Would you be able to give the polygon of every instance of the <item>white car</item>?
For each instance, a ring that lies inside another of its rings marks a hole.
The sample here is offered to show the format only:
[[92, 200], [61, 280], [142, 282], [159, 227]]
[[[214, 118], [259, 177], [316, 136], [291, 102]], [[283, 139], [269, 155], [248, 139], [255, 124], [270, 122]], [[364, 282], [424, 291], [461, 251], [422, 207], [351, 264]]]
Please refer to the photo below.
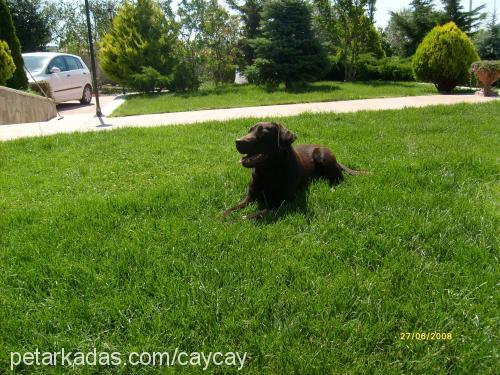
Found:
[[73, 100], [79, 100], [83, 104], [89, 104], [92, 99], [91, 73], [81, 58], [77, 56], [68, 54], [48, 52], [38, 52], [36, 53], [28, 53], [22, 54], [29, 82], [33, 82], [33, 78], [37, 81], [47, 81], [50, 85], [53, 97], [56, 102], [61, 102]]

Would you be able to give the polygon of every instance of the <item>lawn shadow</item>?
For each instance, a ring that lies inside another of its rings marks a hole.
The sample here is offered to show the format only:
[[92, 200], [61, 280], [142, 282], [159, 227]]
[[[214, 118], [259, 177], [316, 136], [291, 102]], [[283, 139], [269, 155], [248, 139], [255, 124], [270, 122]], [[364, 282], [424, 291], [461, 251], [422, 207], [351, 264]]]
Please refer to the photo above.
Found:
[[332, 92], [340, 90], [339, 86], [328, 83], [317, 83], [313, 85], [311, 84], [307, 84], [291, 87], [284, 89], [285, 92], [291, 94], [302, 94], [306, 93], [325, 92]]
[[307, 197], [309, 188], [298, 193], [295, 199], [291, 202], [284, 202], [277, 208], [271, 209], [260, 217], [253, 219], [253, 222], [259, 225], [273, 224], [285, 218], [290, 215], [298, 213], [302, 214], [307, 217], [309, 214], [307, 203]]
[[[415, 88], [415, 83], [417, 82], [412, 82], [386, 81], [352, 81], [350, 83], [356, 86], [369, 86], [375, 88], [382, 87], [386, 87], [389, 85], [393, 87], [411, 88]], [[422, 83], [422, 85], [427, 85], [424, 83]]]

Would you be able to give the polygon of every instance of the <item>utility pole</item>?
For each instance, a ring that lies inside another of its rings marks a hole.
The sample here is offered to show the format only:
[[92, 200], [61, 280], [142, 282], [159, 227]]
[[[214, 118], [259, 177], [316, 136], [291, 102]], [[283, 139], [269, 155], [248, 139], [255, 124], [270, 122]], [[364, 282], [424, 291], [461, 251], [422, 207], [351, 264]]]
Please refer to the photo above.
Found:
[[96, 66], [95, 62], [94, 51], [93, 39], [91, 27], [90, 14], [89, 5], [88, 0], [85, 0], [86, 14], [87, 23], [88, 37], [89, 46], [91, 62], [92, 78], [92, 83], [95, 94], [96, 106], [96, 116], [100, 118], [102, 114], [99, 101], [99, 96], [97, 82]]

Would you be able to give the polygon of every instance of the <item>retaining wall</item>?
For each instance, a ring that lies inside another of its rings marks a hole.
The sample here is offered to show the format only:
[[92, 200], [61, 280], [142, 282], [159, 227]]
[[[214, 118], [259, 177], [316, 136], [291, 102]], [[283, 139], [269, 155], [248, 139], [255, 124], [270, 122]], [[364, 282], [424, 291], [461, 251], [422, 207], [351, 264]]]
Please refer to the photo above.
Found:
[[44, 97], [0, 86], [0, 125], [20, 123], [42, 122], [47, 121], [53, 118], [57, 115], [55, 102]]

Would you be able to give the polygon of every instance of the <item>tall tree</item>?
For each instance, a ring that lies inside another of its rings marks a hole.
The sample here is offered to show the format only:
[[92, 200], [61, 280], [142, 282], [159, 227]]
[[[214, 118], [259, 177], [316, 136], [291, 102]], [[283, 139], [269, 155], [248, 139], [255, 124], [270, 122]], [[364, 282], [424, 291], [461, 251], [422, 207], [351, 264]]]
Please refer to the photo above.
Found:
[[138, 0], [133, 3], [125, 2], [114, 18], [110, 32], [104, 35], [101, 44], [101, 49], [99, 54], [102, 69], [114, 80], [125, 85], [130, 76], [141, 72], [144, 67], [151, 67], [163, 75], [168, 75], [172, 73], [176, 61], [177, 31], [176, 26], [169, 23], [155, 0]]
[[[64, 2], [54, 0], [46, 5], [51, 12], [59, 15], [56, 22], [53, 33], [53, 38], [58, 44], [60, 49], [79, 55], [87, 55], [89, 47], [88, 45], [87, 28], [85, 6], [82, 1], [74, 2]], [[94, 45], [99, 49], [99, 43], [104, 35], [110, 30], [112, 21], [109, 12], [119, 8], [124, 1], [122, 0], [89, 0], [89, 6], [94, 37], [97, 43]]]
[[259, 27], [261, 19], [261, 13], [263, 9], [264, 0], [246, 0], [241, 4], [236, 0], [226, 0], [230, 7], [240, 13], [241, 21], [243, 25], [242, 30], [241, 48], [244, 56], [245, 65], [248, 66], [253, 63], [255, 56], [255, 52], [250, 42], [252, 40], [259, 36]]
[[483, 60], [500, 60], [500, 24], [497, 22], [496, 13], [492, 12], [490, 20], [488, 22], [486, 29], [482, 30], [478, 33], [477, 38], [476, 45], [478, 53]]
[[15, 27], [17, 35], [21, 44], [22, 51], [26, 52], [45, 51], [47, 44], [51, 41], [52, 35], [52, 27], [55, 15], [49, 11], [45, 3], [41, 0], [7, 0]]
[[310, 9], [303, 0], [271, 0], [264, 5], [261, 22], [262, 36], [253, 40], [253, 45], [255, 46], [256, 58], [251, 68], [252, 75], [261, 82], [275, 85], [284, 82], [288, 88], [295, 83], [303, 83], [321, 78], [326, 72], [328, 68], [328, 60], [326, 55], [312, 31], [312, 22]]
[[19, 89], [26, 89], [28, 85], [28, 82], [24, 68], [24, 62], [21, 53], [21, 48], [19, 40], [16, 34], [15, 29], [10, 12], [5, 0], [0, 0], [0, 23], [0, 40], [4, 40], [8, 44], [16, 69], [12, 77], [6, 83], [8, 87]]
[[239, 36], [239, 26], [238, 17], [230, 15], [224, 7], [219, 4], [217, 0], [210, 0], [205, 18], [202, 23], [202, 36], [208, 51], [208, 69], [211, 79], [217, 84], [227, 81], [232, 81], [234, 78], [234, 74], [238, 58], [238, 48], [237, 44]]
[[468, 34], [471, 34], [474, 29], [486, 18], [486, 14], [483, 11], [486, 5], [484, 4], [477, 7], [469, 11], [465, 11], [459, 0], [441, 0], [444, 8], [441, 18], [441, 22], [444, 23], [452, 21], [463, 31]]
[[179, 25], [179, 35], [183, 48], [179, 51], [181, 55], [181, 62], [179, 67], [183, 75], [183, 80], [189, 83], [185, 88], [189, 90], [197, 90], [201, 82], [207, 57], [204, 51], [205, 49], [202, 30], [203, 28], [203, 22], [207, 14], [208, 3], [204, 0], [181, 0], [178, 7]]
[[340, 58], [344, 67], [344, 76], [345, 80], [351, 80], [355, 78], [357, 64], [359, 56], [363, 53], [371, 53], [380, 58], [384, 53], [382, 49], [380, 36], [367, 15], [367, 11], [374, 6], [374, 2], [370, 5], [368, 0], [337, 0], [333, 2], [329, 0], [315, 0], [315, 5], [319, 15], [319, 23], [330, 36], [332, 44], [336, 46], [336, 51]]
[[439, 24], [441, 16], [439, 12], [435, 10], [433, 0], [412, 0], [410, 9], [412, 13], [408, 14], [406, 11], [398, 12], [391, 12], [391, 22], [393, 22], [393, 27], [399, 30], [400, 34], [403, 35], [404, 43], [405, 56], [409, 56], [413, 55], [417, 47], [430, 30], [434, 27]]

